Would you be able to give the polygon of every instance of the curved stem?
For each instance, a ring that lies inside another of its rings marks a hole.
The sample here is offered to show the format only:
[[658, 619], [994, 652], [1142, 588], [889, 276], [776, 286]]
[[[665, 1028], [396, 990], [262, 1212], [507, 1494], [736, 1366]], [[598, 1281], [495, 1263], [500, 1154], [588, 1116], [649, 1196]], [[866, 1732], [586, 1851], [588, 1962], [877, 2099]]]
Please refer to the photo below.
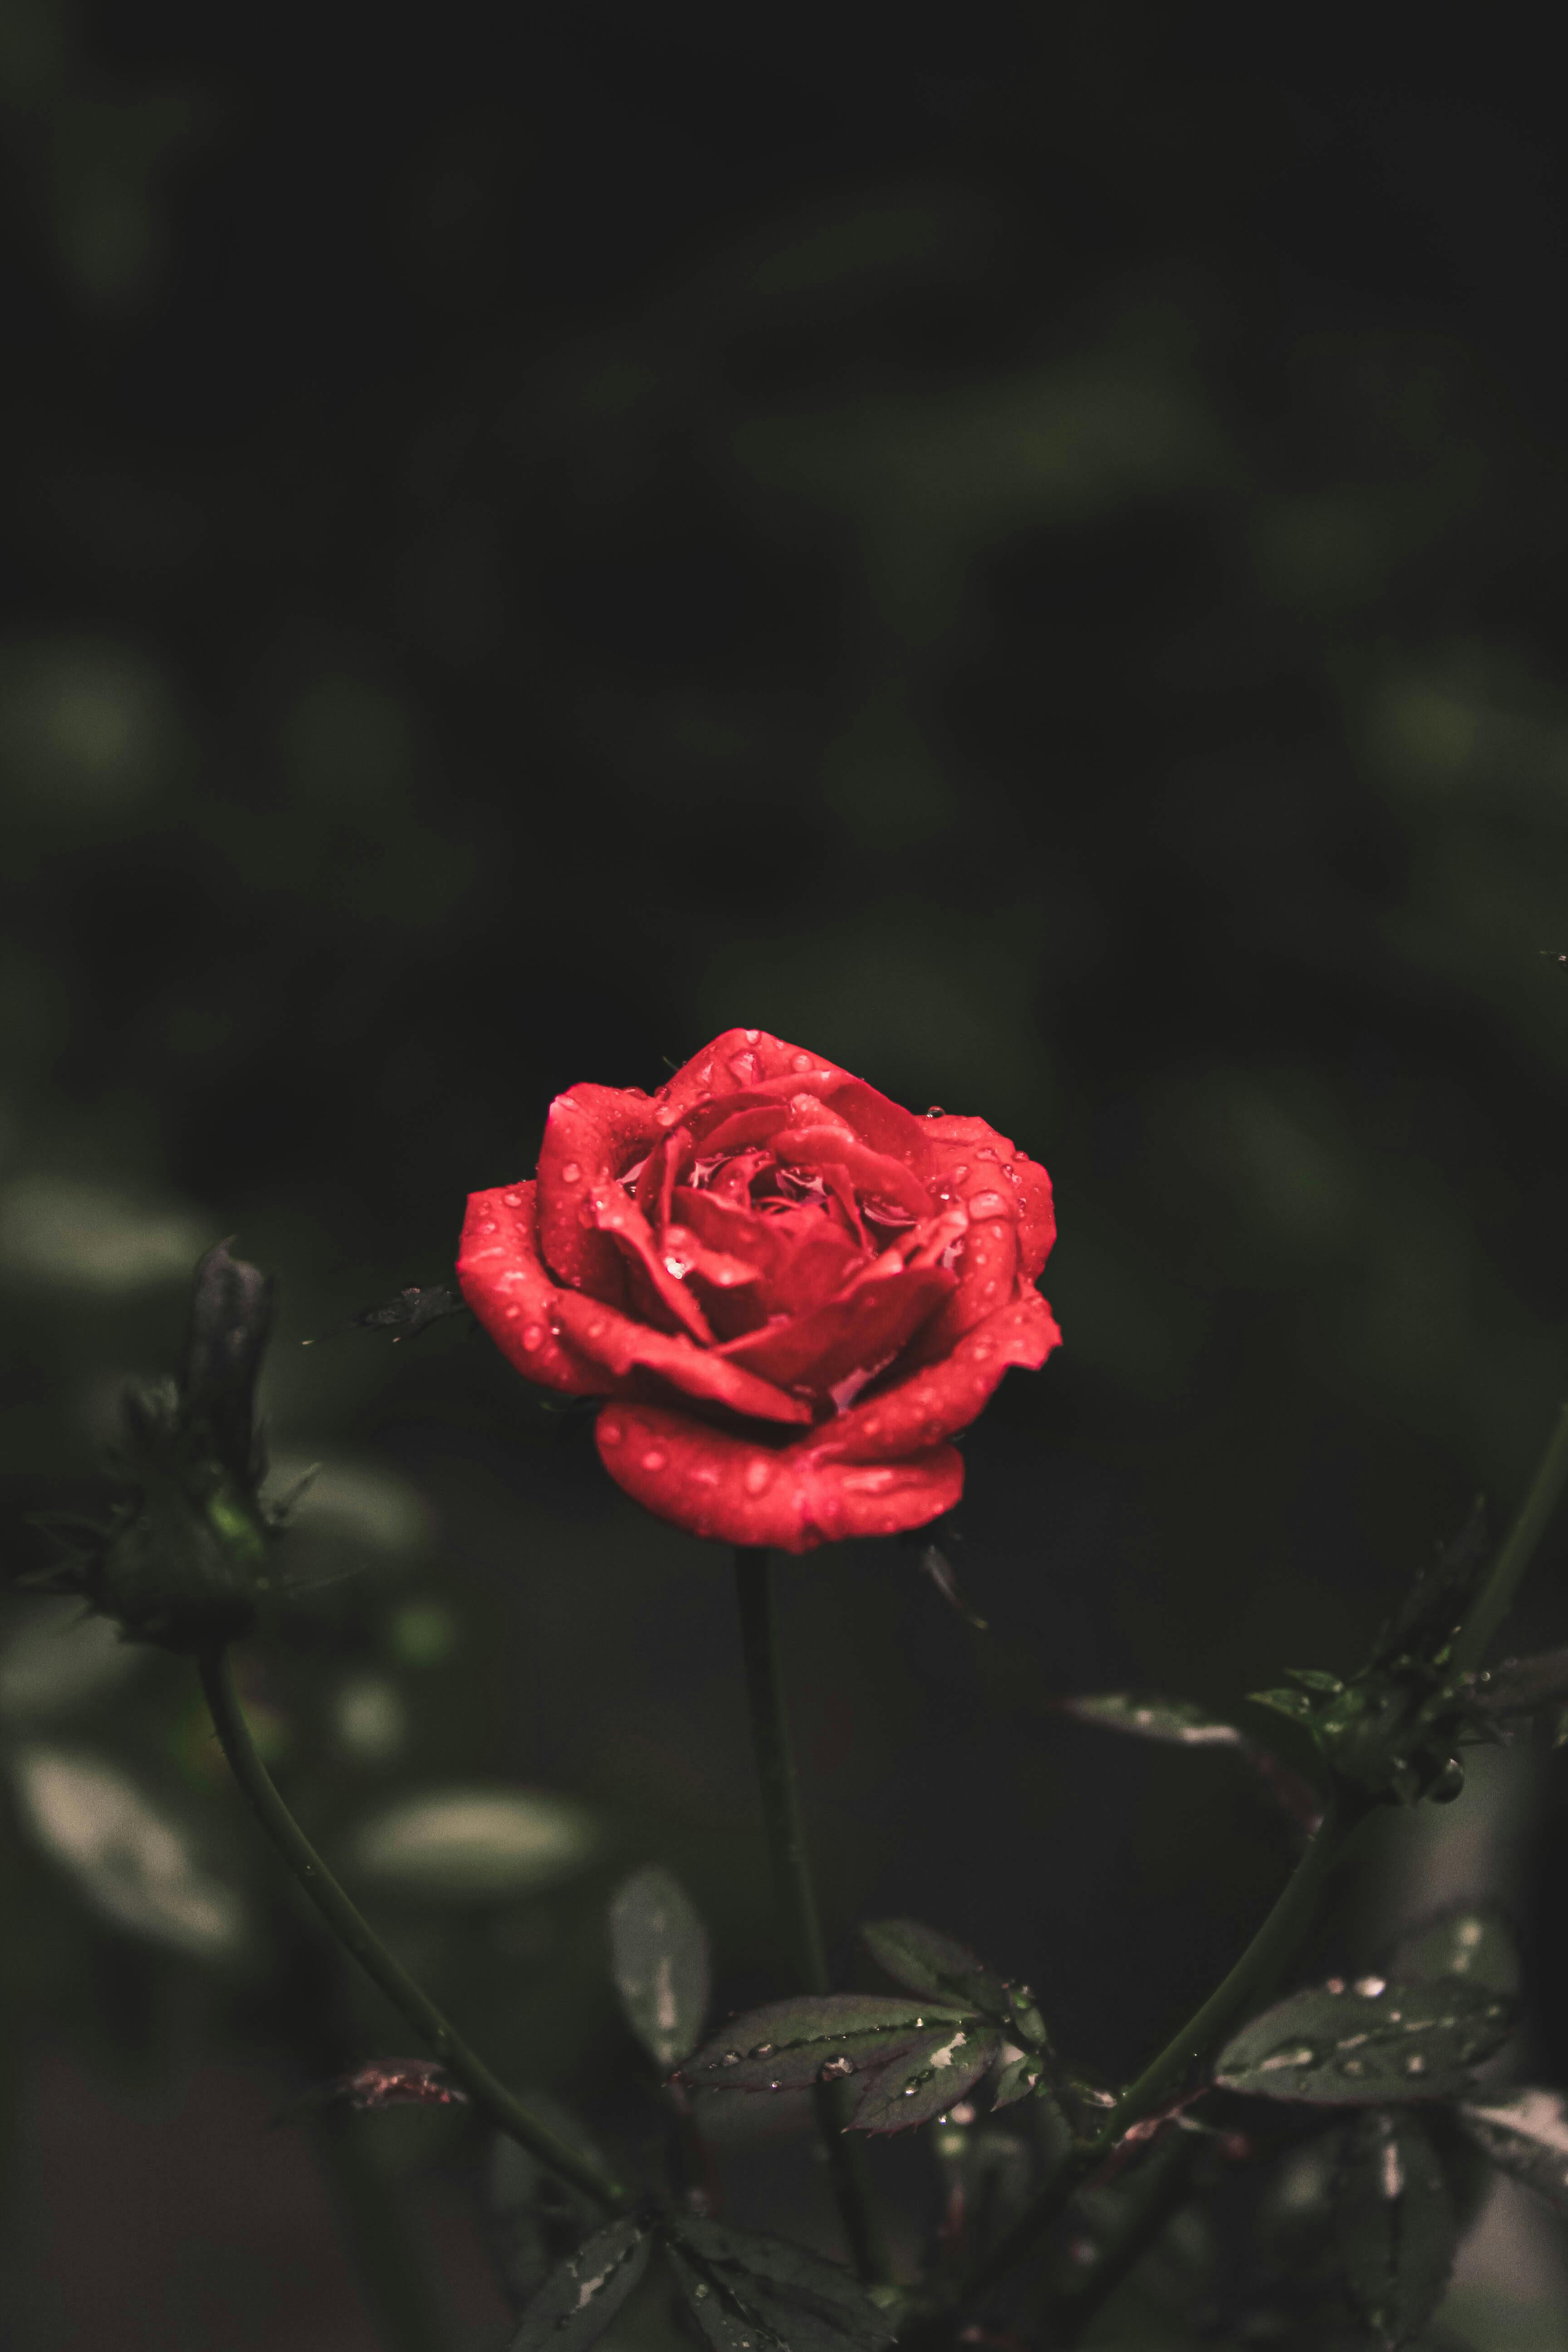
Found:
[[1375, 1809], [1374, 1800], [1352, 1792], [1332, 1802], [1266, 1919], [1223, 1981], [1106, 2113], [1092, 2138], [1080, 2143], [977, 2271], [970, 2284], [970, 2294], [982, 2293], [1000, 2275], [1026, 2255], [1131, 2126], [1154, 2113], [1183, 2084], [1194, 2068], [1211, 2055], [1253, 1998], [1269, 1989], [1310, 1927], [1326, 1876], [1363, 1820]]
[[1492, 1637], [1510, 1606], [1526, 1569], [1568, 1483], [1568, 1403], [1563, 1404], [1525, 1496], [1482, 1587], [1454, 1639], [1448, 1656], [1457, 1670], [1470, 1671], [1479, 1665]]
[[269, 1839], [337, 1937], [496, 2127], [608, 2210], [626, 2201], [621, 2187], [594, 2158], [566, 2143], [500, 2081], [380, 1939], [338, 1884], [288, 1810], [256, 1748], [236, 1688], [228, 1652], [223, 1647], [199, 1655], [196, 1664], [216, 1731], [236, 1780]]
[[[831, 1990], [826, 1948], [810, 1870], [783, 1681], [772, 1568], [766, 1549], [739, 1546], [735, 1553], [736, 1590], [746, 1685], [765, 1829], [779, 1916], [793, 1948], [795, 1969], [806, 1991], [820, 1994]], [[813, 2101], [838, 2209], [859, 2275], [871, 2282], [888, 2282], [889, 2263], [873, 2212], [864, 2148], [846, 2130], [849, 2100], [843, 2084], [817, 2084]]]

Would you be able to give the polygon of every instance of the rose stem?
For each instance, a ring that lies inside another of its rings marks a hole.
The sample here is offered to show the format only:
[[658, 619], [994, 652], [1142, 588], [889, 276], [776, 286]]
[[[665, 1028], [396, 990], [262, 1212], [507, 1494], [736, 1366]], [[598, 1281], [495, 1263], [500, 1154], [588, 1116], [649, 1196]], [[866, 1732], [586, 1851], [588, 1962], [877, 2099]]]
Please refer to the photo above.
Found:
[[382, 1942], [347, 1896], [291, 1816], [256, 1749], [237, 1694], [227, 1649], [220, 1647], [199, 1654], [197, 1667], [215, 1728], [231, 1771], [264, 1831], [340, 1941], [496, 2127], [607, 2210], [614, 2210], [627, 2201], [619, 2183], [592, 2157], [564, 2141], [500, 2082]]
[[1476, 1668], [1512, 1601], [1519, 1584], [1568, 1482], [1568, 1405], [1563, 1405], [1531, 1485], [1485, 1581], [1451, 1645], [1448, 1661], [1455, 1669], [1468, 1671]]
[[[782, 1675], [773, 1572], [767, 1549], [738, 1546], [735, 1554], [736, 1590], [748, 1700], [763, 1816], [778, 1912], [790, 1944], [796, 1973], [808, 1992], [823, 1995], [831, 1990], [826, 1948], [805, 1849], [803, 1820]], [[865, 2150], [846, 2130], [850, 2098], [844, 2084], [816, 2084], [814, 2103], [837, 2206], [858, 2273], [866, 2280], [886, 2283], [891, 2276], [887, 2253], [872, 2209]]]
[[1324, 1880], [1352, 1837], [1376, 1806], [1376, 1800], [1353, 1789], [1331, 1803], [1279, 1898], [1230, 1973], [1106, 2114], [1092, 2137], [1075, 2148], [973, 2276], [967, 2293], [980, 2294], [1028, 2252], [1131, 2126], [1152, 2113], [1220, 2043], [1239, 2015], [1283, 1969], [1312, 1924]]

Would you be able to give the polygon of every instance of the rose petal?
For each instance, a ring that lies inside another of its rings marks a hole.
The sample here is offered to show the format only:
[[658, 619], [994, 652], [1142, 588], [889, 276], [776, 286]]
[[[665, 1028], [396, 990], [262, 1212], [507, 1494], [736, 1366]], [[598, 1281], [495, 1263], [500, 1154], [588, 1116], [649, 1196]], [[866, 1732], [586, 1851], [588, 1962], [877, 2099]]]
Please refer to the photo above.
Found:
[[977, 1417], [1010, 1365], [1038, 1370], [1061, 1337], [1046, 1300], [1031, 1288], [970, 1331], [951, 1353], [866, 1398], [816, 1433], [817, 1446], [837, 1458], [858, 1461], [902, 1458], [911, 1448], [929, 1446], [959, 1432]]
[[760, 1276], [754, 1300], [763, 1313], [803, 1314], [839, 1293], [866, 1263], [866, 1255], [813, 1207], [762, 1214], [730, 1203], [711, 1192], [683, 1188], [674, 1195], [674, 1215], [701, 1236], [710, 1247], [751, 1265]]
[[846, 1168], [858, 1192], [896, 1202], [919, 1219], [930, 1215], [935, 1204], [925, 1185], [903, 1162], [872, 1150], [831, 1127], [795, 1127], [785, 1128], [772, 1137], [773, 1149], [780, 1162], [787, 1166], [823, 1168], [837, 1166]]
[[793, 1079], [800, 1083], [819, 1073], [826, 1081], [847, 1080], [850, 1075], [819, 1057], [763, 1031], [731, 1029], [721, 1034], [674, 1074], [653, 1099], [659, 1111], [668, 1110], [672, 1116], [658, 1122], [671, 1127], [695, 1106], [716, 1095], [772, 1081]]
[[931, 1167], [927, 1131], [931, 1122], [917, 1117], [862, 1080], [850, 1077], [822, 1091], [824, 1104], [843, 1118], [869, 1148], [883, 1155], [901, 1160], [923, 1178]]
[[823, 1398], [852, 1374], [879, 1368], [903, 1349], [921, 1326], [954, 1290], [956, 1277], [938, 1266], [910, 1270], [890, 1252], [846, 1290], [807, 1314], [773, 1323], [724, 1346], [728, 1357], [784, 1387], [805, 1387]]
[[927, 1127], [939, 1190], [950, 1190], [960, 1199], [994, 1187], [997, 1175], [1013, 1198], [1018, 1213], [1020, 1260], [1026, 1281], [1037, 1279], [1053, 1245], [1056, 1231], [1051, 1183], [1047, 1172], [981, 1118], [945, 1116], [921, 1123]]
[[939, 1445], [875, 1467], [824, 1457], [808, 1440], [775, 1450], [722, 1432], [677, 1412], [616, 1402], [599, 1415], [595, 1432], [601, 1459], [617, 1484], [643, 1507], [696, 1535], [739, 1544], [770, 1546], [798, 1554], [831, 1539], [887, 1535], [925, 1524], [955, 1506], [963, 1492], [963, 1465], [955, 1448]]
[[685, 1336], [653, 1330], [598, 1300], [563, 1291], [556, 1297], [556, 1316], [566, 1339], [577, 1353], [621, 1378], [638, 1368], [658, 1374], [685, 1394], [719, 1403], [750, 1418], [796, 1424], [811, 1420], [809, 1406], [744, 1368], [733, 1365], [720, 1350], [700, 1348]]
[[540, 1258], [535, 1234], [535, 1185], [532, 1180], [470, 1195], [457, 1265], [459, 1287], [477, 1318], [510, 1362], [531, 1381], [572, 1394], [614, 1394], [618, 1384], [613, 1376], [561, 1341], [553, 1328], [563, 1296]]
[[562, 1284], [616, 1304], [625, 1298], [626, 1287], [622, 1256], [612, 1239], [581, 1220], [580, 1213], [590, 1192], [615, 1179], [651, 1146], [660, 1133], [649, 1097], [640, 1092], [583, 1083], [556, 1097], [552, 1104], [538, 1164], [538, 1236], [542, 1257]]
[[921, 1335], [912, 1357], [920, 1362], [933, 1361], [950, 1350], [964, 1334], [998, 1311], [1019, 1288], [1018, 1228], [1012, 1215], [1003, 1213], [973, 1220], [966, 1229], [954, 1267], [957, 1287], [940, 1315]]
[[700, 1344], [710, 1345], [715, 1337], [699, 1303], [667, 1265], [665, 1246], [654, 1235], [644, 1215], [618, 1183], [592, 1192], [586, 1202], [601, 1232], [608, 1234], [632, 1263], [639, 1266], [657, 1298], [678, 1325]]

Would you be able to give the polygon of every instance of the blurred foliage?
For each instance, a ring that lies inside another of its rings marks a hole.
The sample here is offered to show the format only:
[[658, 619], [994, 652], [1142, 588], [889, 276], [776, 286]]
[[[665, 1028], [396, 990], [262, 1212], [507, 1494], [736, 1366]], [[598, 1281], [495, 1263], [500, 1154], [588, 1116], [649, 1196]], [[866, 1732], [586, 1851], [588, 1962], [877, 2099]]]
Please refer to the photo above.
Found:
[[[1004, 1785], [1024, 1827], [958, 1840], [944, 1917], [1051, 1989], [1052, 2012], [1119, 2064], [1189, 2006], [1279, 1868], [1262, 1813], [1204, 1758], [1151, 1776], [1131, 1748], [1089, 1787], [1056, 1692], [1152, 1682], [1229, 1704], [1293, 1654], [1350, 1658], [1477, 1487], [1516, 1492], [1568, 1374], [1559, 1151], [1568, 1096], [1568, 681], [1563, 667], [1562, 143], [1537, 32], [1228, 27], [1129, 10], [977, 8], [900, 28], [861, 15], [583, 6], [549, 18], [460, 5], [395, 39], [343, 8], [272, 14], [0, 0], [4, 440], [0, 445], [0, 1459], [12, 1517], [95, 1485], [122, 1376], [169, 1363], [191, 1260], [223, 1234], [281, 1277], [283, 1329], [268, 1397], [280, 1483], [323, 1461], [300, 1525], [317, 1563], [315, 1611], [249, 1692], [302, 1813], [345, 1853], [376, 1811], [459, 1789], [587, 1811], [599, 1843], [550, 1886], [377, 1895], [499, 2057], [548, 2082], [620, 2064], [598, 1908], [616, 1870], [672, 1864], [700, 1898], [731, 2005], [765, 1995], [768, 1931], [722, 1586], [702, 1551], [605, 1495], [574, 1424], [542, 1415], [457, 1325], [402, 1345], [341, 1328], [366, 1303], [447, 1276], [464, 1192], [527, 1170], [550, 1094], [581, 1077], [644, 1084], [731, 1021], [797, 1034], [910, 1103], [983, 1112], [1053, 1169], [1063, 1231], [1047, 1284], [1068, 1344], [1040, 1381], [1015, 1381], [973, 1439], [963, 1580], [998, 1637], [972, 1643], [891, 1552], [802, 1566], [787, 1601], [830, 1919], [906, 1908], [931, 1839]], [[347, 1984], [325, 2050], [300, 2039], [316, 1994], [287, 1902], [236, 1831], [178, 1662], [139, 1661], [16, 1609], [0, 1675], [20, 1794], [3, 1842], [8, 2007], [104, 2066], [270, 2046], [285, 2090], [360, 2055], [380, 2016]], [[444, 2148], [462, 2121], [417, 2114], [363, 2126]], [[187, 1922], [155, 1966], [138, 1941], [158, 1900]], [[200, 1904], [244, 1934], [196, 1958]]]

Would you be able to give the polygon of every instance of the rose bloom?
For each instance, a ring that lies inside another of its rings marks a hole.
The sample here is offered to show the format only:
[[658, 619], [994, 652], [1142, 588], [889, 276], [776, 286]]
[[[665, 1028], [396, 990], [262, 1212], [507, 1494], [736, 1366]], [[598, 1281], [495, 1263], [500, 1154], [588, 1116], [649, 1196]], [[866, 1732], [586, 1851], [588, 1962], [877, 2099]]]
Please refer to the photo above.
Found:
[[829, 1538], [888, 1534], [921, 1525], [956, 1504], [963, 1486], [963, 1460], [949, 1440], [979, 1414], [1009, 1364], [1039, 1368], [1060, 1335], [1037, 1282], [1056, 1234], [1048, 1175], [979, 1118], [911, 1114], [846, 1071], [761, 1031], [733, 1029], [716, 1039], [653, 1095], [583, 1083], [552, 1102], [535, 1179], [471, 1195], [457, 1267], [465, 1299], [511, 1363], [531, 1381], [567, 1394], [606, 1398], [595, 1428], [600, 1456], [616, 1483], [651, 1511], [698, 1535], [803, 1552]]

